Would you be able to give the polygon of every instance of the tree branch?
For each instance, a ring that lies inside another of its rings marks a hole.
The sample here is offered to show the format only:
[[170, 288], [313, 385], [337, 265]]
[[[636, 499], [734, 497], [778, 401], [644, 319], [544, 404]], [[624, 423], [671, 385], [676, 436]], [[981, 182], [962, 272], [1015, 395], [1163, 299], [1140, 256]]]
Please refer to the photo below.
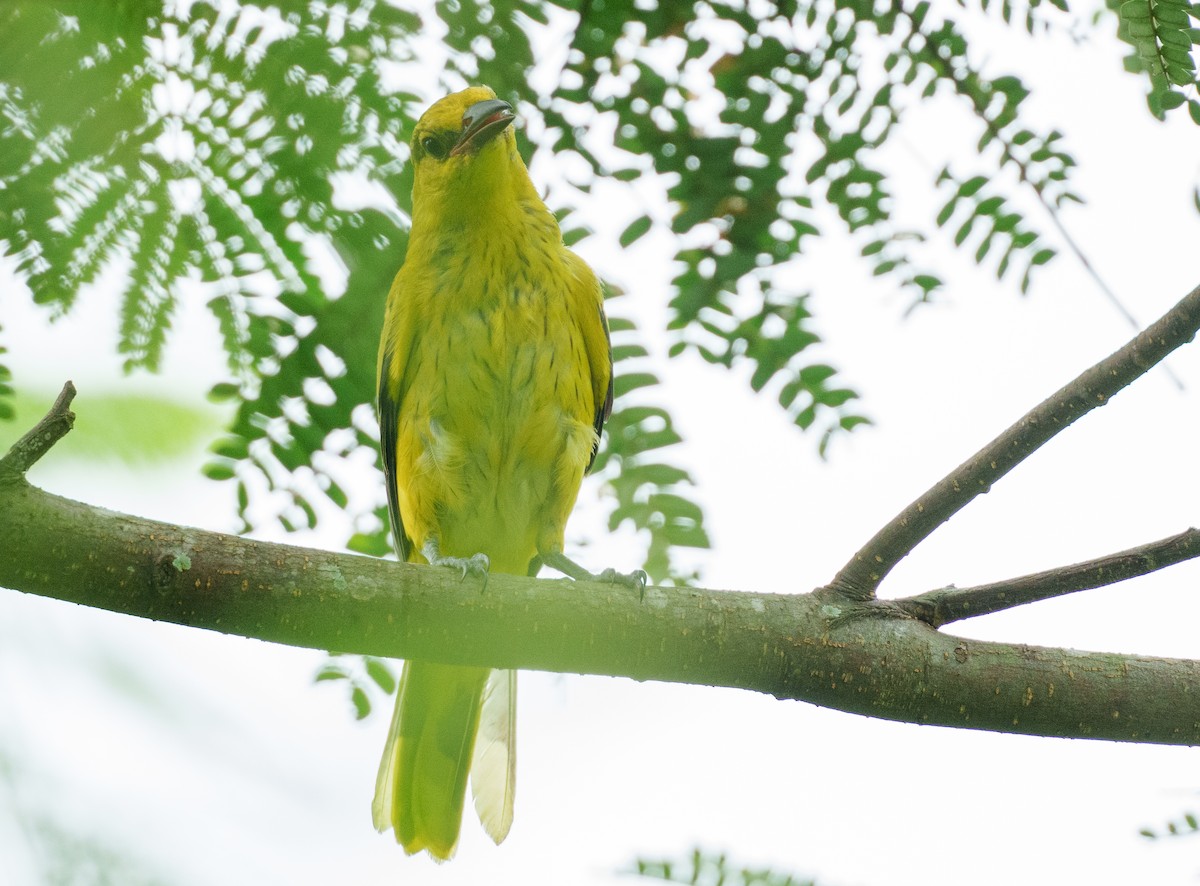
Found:
[[297, 646], [464, 664], [596, 674], [746, 689], [885, 719], [1045, 736], [1065, 736], [1200, 746], [1200, 662], [1103, 654], [962, 640], [935, 630], [886, 601], [850, 602], [827, 589], [803, 596], [648, 587], [643, 603], [627, 589], [607, 584], [493, 575], [485, 593], [448, 570], [250, 540], [121, 515], [46, 493], [22, 481], [0, 486], [0, 586], [127, 614]]
[[45, 417], [32, 429], [15, 442], [0, 460], [0, 481], [20, 478], [73, 427], [75, 416], [69, 407], [76, 394], [76, 390], [72, 382], [68, 381]]
[[988, 584], [965, 588], [946, 587], [892, 602], [905, 612], [935, 628], [960, 620], [993, 613], [1034, 602], [1116, 583], [1165, 568], [1200, 556], [1200, 530], [1191, 528], [1174, 536], [1085, 562]]
[[899, 562], [938, 527], [1060, 432], [1095, 408], [1105, 405], [1110, 398], [1150, 369], [1177, 348], [1193, 339], [1200, 327], [1200, 287], [1196, 288], [1151, 326], [1133, 338], [1129, 343], [1092, 367], [1045, 400], [914, 501], [889, 522], [842, 568], [828, 587], [853, 600], [872, 599], [881, 581]]

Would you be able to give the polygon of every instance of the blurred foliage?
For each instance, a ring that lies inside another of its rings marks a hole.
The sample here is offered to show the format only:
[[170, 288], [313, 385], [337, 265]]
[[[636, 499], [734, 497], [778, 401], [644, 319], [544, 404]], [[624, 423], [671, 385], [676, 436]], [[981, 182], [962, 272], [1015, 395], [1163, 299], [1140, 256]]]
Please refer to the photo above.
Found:
[[345, 681], [356, 719], [365, 719], [372, 711], [372, 694], [380, 689], [386, 697], [394, 694], [397, 686], [397, 678], [387, 660], [371, 656], [349, 656], [331, 653], [327, 661], [315, 675], [315, 682]]
[[18, 847], [6, 846], [6, 883], [26, 869], [44, 886], [166, 886], [172, 879], [152, 871], [150, 865], [137, 859], [134, 851], [114, 850], [104, 838], [83, 834], [64, 824], [54, 811], [38, 808], [28, 801], [29, 791], [23, 781], [26, 775], [21, 764], [10, 757], [7, 748], [0, 741], [0, 784], [4, 789], [0, 794], [0, 817], [10, 813], [17, 826], [23, 843]]
[[[0, 421], [15, 419], [15, 411], [12, 400], [15, 396], [15, 391], [12, 385], [12, 374], [4, 362], [0, 362]], [[7, 348], [0, 343], [0, 361], [7, 352]], [[0, 325], [0, 334], [3, 334], [3, 327]]]
[[[131, 389], [88, 391], [87, 396], [76, 399], [72, 406], [80, 433], [69, 434], [56, 444], [55, 453], [67, 458], [95, 461], [120, 461], [130, 465], [162, 464], [207, 445], [223, 426], [228, 413], [205, 403], [187, 404], [165, 393]], [[5, 451], [24, 431], [37, 423], [56, 399], [53, 391], [21, 388], [8, 403], [16, 419], [10, 424], [0, 425], [0, 452]]]
[[58, 823], [47, 818], [32, 823], [30, 836], [37, 849], [36, 854], [42, 865], [39, 882], [45, 886], [146, 886], [167, 886], [174, 878], [150, 870], [148, 866], [125, 853], [108, 847], [103, 839], [81, 836], [71, 832]]
[[1169, 837], [1192, 836], [1200, 833], [1200, 819], [1193, 812], [1185, 812], [1179, 819], [1169, 821], [1159, 829], [1148, 827], [1142, 828], [1139, 832], [1143, 837], [1154, 840]]
[[[277, 521], [288, 529], [315, 526], [322, 505], [348, 509], [346, 461], [377, 442], [372, 406], [375, 353], [383, 299], [404, 254], [411, 184], [406, 137], [418, 113], [439, 94], [482, 81], [519, 107], [535, 170], [551, 167], [548, 197], [572, 243], [588, 235], [573, 217], [600, 178], [624, 189], [626, 207], [646, 207], [645, 185], [666, 191], [669, 218], [650, 208], [631, 221], [619, 240], [630, 247], [651, 232], [669, 234], [676, 272], [668, 299], [669, 353], [693, 352], [718, 367], [745, 367], [753, 390], [769, 393], [799, 427], [815, 431], [818, 448], [867, 420], [838, 368], [812, 356], [819, 337], [799, 262], [821, 235], [849, 238], [879, 281], [919, 305], [942, 286], [924, 258], [925, 238], [944, 228], [948, 239], [1022, 286], [1054, 253], [1018, 207], [1030, 192], [1052, 216], [1069, 199], [1073, 162], [1056, 131], [1042, 131], [1023, 119], [1027, 88], [1015, 76], [986, 76], [958, 20], [981, 10], [917, 2], [706, 0], [677, 4], [623, 0], [579, 2], [432, 0], [417, 11], [380, 0], [7, 0], [0, 12], [0, 246], [51, 314], [69, 311], [80, 289], [116, 262], [126, 269], [117, 346], [130, 369], [159, 367], [182, 299], [204, 299], [223, 335], [228, 374], [211, 392], [234, 413], [206, 473], [236, 484], [243, 523]], [[635, 527], [647, 544], [645, 568], [657, 582], [691, 580], [674, 552], [708, 545], [703, 516], [670, 449], [680, 438], [668, 409], [655, 402], [654, 356], [618, 301], [611, 307], [618, 396], [597, 468], [614, 504], [609, 524]], [[950, 98], [979, 139], [970, 157], [954, 156], [939, 133], [918, 133], [946, 196], [941, 212], [920, 231], [898, 225], [888, 167], [881, 157], [910, 106], [942, 97]], [[1062, 0], [980, 1], [990, 26], [1014, 25], [1031, 33], [1072, 25]], [[357, 506], [351, 548], [376, 554], [388, 551], [381, 482], [376, 503]], [[1180, 18], [1158, 2], [1151, 18], [1157, 47]], [[1164, 49], [1163, 76], [1177, 78], [1186, 64]], [[431, 68], [438, 72], [437, 89], [413, 90]], [[11, 400], [7, 376], [0, 369], [0, 413]]]
[[690, 857], [682, 860], [647, 860], [639, 859], [636, 863], [635, 872], [644, 877], [672, 883], [683, 883], [692, 886], [814, 886], [814, 881], [764, 868], [746, 868], [734, 866], [725, 856], [696, 848]]

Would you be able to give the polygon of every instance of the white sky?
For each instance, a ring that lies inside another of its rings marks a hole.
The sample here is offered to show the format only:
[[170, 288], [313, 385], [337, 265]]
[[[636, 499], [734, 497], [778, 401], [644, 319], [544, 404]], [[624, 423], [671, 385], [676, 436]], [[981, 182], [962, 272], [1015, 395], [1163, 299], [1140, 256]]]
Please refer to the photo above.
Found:
[[[321, 654], [133, 619], [11, 593], [0, 595], [0, 754], [14, 765], [9, 802], [0, 802], [0, 850], [9, 884], [35, 883], [24, 820], [41, 808], [113, 847], [125, 847], [176, 883], [614, 884], [636, 856], [681, 856], [696, 844], [840, 886], [1019, 882], [1190, 883], [1200, 872], [1200, 842], [1149, 842], [1136, 832], [1197, 806], [1196, 750], [1029, 738], [887, 723], [741, 692], [534, 673], [522, 675], [519, 715], [519, 789], [513, 833], [501, 847], [492, 846], [468, 813], [457, 858], [445, 866], [410, 858], [370, 828], [369, 805], [387, 718], [352, 721], [343, 686], [310, 684]], [[694, 471], [715, 549], [702, 557], [706, 586], [761, 591], [806, 590], [825, 581], [888, 517], [1035, 403], [1131, 334], [1069, 255], [1043, 272], [1026, 300], [955, 256], [940, 264], [949, 284], [939, 303], [901, 319], [908, 299], [871, 280], [851, 252], [829, 240], [804, 268], [830, 358], [862, 393], [877, 425], [837, 444], [824, 464], [768, 398], [754, 398], [741, 378], [686, 359], [662, 367], [665, 401], [689, 443], [675, 458]], [[884, 585], [889, 596], [1001, 578], [1123, 549], [1197, 524], [1200, 349], [1193, 345], [1170, 361], [1189, 389], [1179, 394], [1159, 370], [1051, 443], [922, 546]], [[1018, 71], [1034, 86], [1031, 122], [1065, 130], [1088, 206], [1070, 210], [1066, 222], [1109, 283], [1147, 323], [1196, 285], [1197, 215], [1190, 199], [1200, 136], [1183, 118], [1157, 125], [1142, 108], [1141, 82], [1121, 72], [1122, 47], [1101, 37], [1085, 46], [998, 33], [989, 40], [994, 71]], [[1141, 580], [954, 626], [967, 637], [1199, 658], [1195, 563]], [[70, 377], [79, 388], [77, 434], [85, 434], [88, 394], [119, 383], [111, 306], [100, 289], [52, 329], [12, 283], [2, 287], [5, 336], [19, 382], [56, 387]], [[233, 527], [231, 490], [198, 478], [198, 451], [187, 462], [155, 467], [57, 463], [52, 452], [30, 478], [47, 489], [121, 511], [220, 530]], [[661, 317], [670, 273], [667, 241], [648, 237], [622, 255], [612, 245], [639, 208], [620, 205], [589, 219], [598, 232], [579, 251], [629, 292], [619, 309]], [[947, 103], [919, 113], [893, 160], [914, 219], [933, 205], [930, 170], [957, 118]], [[219, 347], [201, 311], [183, 316], [163, 379], [134, 379], [199, 401], [218, 369]], [[588, 486], [572, 533], [589, 538], [588, 560], [625, 566], [622, 541], [597, 538], [600, 521]]]

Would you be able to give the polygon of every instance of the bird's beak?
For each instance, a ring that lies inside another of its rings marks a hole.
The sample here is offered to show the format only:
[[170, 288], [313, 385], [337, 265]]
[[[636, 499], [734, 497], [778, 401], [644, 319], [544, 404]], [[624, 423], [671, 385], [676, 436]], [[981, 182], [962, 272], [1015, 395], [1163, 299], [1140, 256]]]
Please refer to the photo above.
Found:
[[506, 129], [515, 118], [515, 112], [510, 104], [497, 98], [475, 103], [465, 110], [462, 120], [462, 133], [450, 152], [451, 157], [475, 151]]

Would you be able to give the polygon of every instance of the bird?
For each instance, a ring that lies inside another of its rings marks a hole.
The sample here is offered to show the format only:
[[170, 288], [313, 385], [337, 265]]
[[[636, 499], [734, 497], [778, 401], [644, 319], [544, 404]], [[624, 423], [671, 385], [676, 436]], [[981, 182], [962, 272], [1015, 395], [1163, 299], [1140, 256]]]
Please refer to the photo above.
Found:
[[[613, 357], [601, 286], [591, 267], [564, 245], [557, 219], [541, 200], [517, 148], [514, 107], [485, 86], [474, 86], [439, 99], [418, 119], [410, 141], [413, 182], [411, 225], [405, 258], [387, 297], [378, 362], [378, 409], [380, 440], [393, 540], [400, 559], [479, 576], [485, 586], [488, 572], [534, 576], [545, 565], [573, 578], [619, 582], [645, 590], [645, 572], [588, 571], [563, 554], [565, 527], [585, 474], [594, 462], [603, 425], [613, 405]], [[512, 825], [515, 781], [515, 672], [409, 660], [404, 665], [372, 805], [375, 828], [392, 832], [409, 855], [423, 850], [439, 861], [452, 857], [459, 839], [468, 774], [481, 824], [498, 845]]]

